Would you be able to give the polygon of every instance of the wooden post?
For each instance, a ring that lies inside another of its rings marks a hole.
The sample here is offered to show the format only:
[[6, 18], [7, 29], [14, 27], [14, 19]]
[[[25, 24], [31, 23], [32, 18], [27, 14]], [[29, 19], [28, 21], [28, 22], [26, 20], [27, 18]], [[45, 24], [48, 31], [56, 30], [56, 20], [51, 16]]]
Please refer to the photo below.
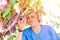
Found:
[[2, 40], [2, 33], [0, 33], [0, 40]]
[[[0, 29], [2, 28], [2, 17], [1, 17], [1, 12], [0, 12]], [[0, 40], [2, 40], [2, 33], [0, 33]], [[1, 30], [0, 30], [1, 31]]]
[[0, 28], [2, 28], [2, 22], [1, 11], [0, 14]]

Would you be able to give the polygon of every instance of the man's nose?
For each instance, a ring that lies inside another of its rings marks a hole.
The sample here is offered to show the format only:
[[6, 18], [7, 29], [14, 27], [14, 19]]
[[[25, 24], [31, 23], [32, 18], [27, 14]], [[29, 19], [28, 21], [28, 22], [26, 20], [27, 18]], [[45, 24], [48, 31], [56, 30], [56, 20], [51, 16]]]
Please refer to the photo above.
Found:
[[30, 22], [32, 19], [30, 16], [29, 18]]

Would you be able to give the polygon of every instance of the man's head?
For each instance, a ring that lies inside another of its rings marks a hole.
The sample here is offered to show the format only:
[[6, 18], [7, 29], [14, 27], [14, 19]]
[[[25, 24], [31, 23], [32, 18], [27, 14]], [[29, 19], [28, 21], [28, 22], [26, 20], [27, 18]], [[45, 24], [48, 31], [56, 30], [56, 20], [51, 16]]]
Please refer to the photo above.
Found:
[[32, 26], [35, 25], [37, 24], [35, 23], [39, 23], [41, 21], [41, 17], [39, 16], [38, 12], [34, 11], [28, 11], [30, 12], [26, 15], [27, 23]]

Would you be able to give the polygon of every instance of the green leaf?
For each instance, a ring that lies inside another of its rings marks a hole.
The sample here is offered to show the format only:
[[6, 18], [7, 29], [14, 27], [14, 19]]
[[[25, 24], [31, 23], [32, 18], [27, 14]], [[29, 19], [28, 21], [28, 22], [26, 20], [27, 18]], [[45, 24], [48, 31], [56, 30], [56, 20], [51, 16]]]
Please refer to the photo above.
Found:
[[42, 0], [39, 0], [34, 3], [34, 7], [38, 7], [40, 5], [41, 1]]
[[7, 19], [11, 17], [11, 13], [8, 13], [5, 17], [6, 19], [7, 17]]
[[29, 6], [31, 2], [31, 0], [26, 0], [26, 3], [24, 7], [29, 7]]
[[9, 40], [13, 40], [13, 36], [11, 34], [8, 39]]
[[12, 5], [13, 7], [16, 2], [16, 0], [11, 0], [10, 3], [11, 7]]
[[10, 5], [8, 9], [4, 10], [2, 17], [5, 18], [10, 18], [11, 14], [13, 10], [14, 5], [16, 2], [16, 0], [10, 0]]
[[6, 15], [10, 13], [10, 8], [6, 10], [5, 9], [2, 16], [4, 19]]
[[34, 7], [36, 7], [40, 4], [37, 2], [36, 2], [34, 3]]

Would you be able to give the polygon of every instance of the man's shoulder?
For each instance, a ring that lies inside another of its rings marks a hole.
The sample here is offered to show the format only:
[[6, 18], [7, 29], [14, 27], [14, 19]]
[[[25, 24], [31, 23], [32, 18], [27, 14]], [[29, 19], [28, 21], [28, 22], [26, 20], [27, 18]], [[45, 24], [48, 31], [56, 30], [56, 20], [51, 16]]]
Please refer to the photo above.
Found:
[[22, 31], [25, 33], [30, 32], [31, 28], [31, 27], [27, 28]]
[[42, 27], [47, 28], [51, 28], [53, 26], [49, 25], [42, 25]]
[[42, 25], [42, 28], [49, 31], [49, 30], [53, 30], [53, 27], [50, 25]]

